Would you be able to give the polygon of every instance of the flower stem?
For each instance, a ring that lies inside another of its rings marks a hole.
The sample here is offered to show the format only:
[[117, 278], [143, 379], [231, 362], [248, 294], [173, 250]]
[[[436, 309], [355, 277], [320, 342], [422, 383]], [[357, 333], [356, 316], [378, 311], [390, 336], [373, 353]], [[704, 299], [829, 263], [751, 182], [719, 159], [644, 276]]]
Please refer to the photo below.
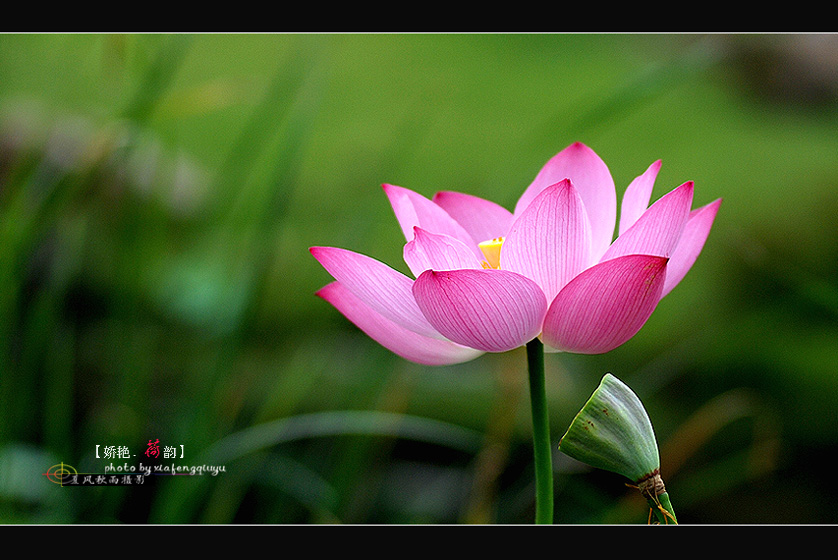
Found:
[[678, 524], [668, 493], [665, 492], [658, 496], [656, 500], [648, 499], [649, 504], [659, 523], [666, 525], [676, 525]]
[[546, 400], [543, 343], [536, 337], [527, 344], [527, 351], [531, 404], [533, 424], [533, 436], [536, 492], [536, 506], [535, 523], [540, 524], [552, 524], [554, 507], [553, 480], [549, 420]]
[[658, 522], [667, 525], [672, 524], [677, 525], [678, 523], [668, 494], [659, 472], [656, 469], [652, 474], [645, 477], [640, 481], [638, 481], [638, 488], [647, 501]]

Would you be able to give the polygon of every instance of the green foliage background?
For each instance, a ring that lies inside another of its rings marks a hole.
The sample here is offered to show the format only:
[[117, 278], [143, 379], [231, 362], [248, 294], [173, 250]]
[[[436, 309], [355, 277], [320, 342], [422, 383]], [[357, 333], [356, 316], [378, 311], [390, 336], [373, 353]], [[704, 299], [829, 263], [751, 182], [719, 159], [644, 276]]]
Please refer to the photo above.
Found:
[[[696, 266], [633, 340], [602, 356], [547, 355], [547, 384], [553, 436], [557, 440], [607, 371], [632, 386], [649, 410], [661, 447], [663, 475], [681, 523], [835, 523], [838, 487], [828, 465], [838, 437], [838, 230], [837, 37], [809, 35], [639, 35], [539, 34], [389, 35], [0, 35], [0, 521], [6, 523], [531, 523], [533, 513], [530, 425], [523, 349], [451, 367], [423, 367], [399, 359], [369, 339], [313, 293], [331, 279], [307, 251], [311, 245], [340, 246], [375, 257], [405, 272], [400, 231], [379, 185], [392, 182], [431, 197], [438, 190], [461, 190], [511, 206], [548, 158], [575, 140], [588, 144], [610, 165], [619, 193], [656, 158], [663, 161], [653, 200], [687, 180], [696, 181], [696, 206], [724, 197], [714, 228]], [[618, 476], [587, 469], [556, 454], [557, 523], [646, 523], [647, 506]], [[149, 439], [185, 450], [175, 465], [225, 465], [219, 476], [155, 477], [136, 487], [61, 488], [42, 475], [50, 466], [66, 462], [82, 473], [104, 470], [103, 446], [126, 446], [140, 463]]]

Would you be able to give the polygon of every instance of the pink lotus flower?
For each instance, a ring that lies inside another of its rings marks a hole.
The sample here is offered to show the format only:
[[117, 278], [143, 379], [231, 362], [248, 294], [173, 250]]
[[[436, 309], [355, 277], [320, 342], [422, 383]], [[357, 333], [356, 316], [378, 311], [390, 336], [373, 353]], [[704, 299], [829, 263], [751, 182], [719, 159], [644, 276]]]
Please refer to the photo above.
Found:
[[694, 263], [707, 238], [721, 200], [691, 211], [694, 183], [686, 182], [647, 207], [661, 161], [655, 162], [628, 186], [622, 202], [618, 238], [612, 242], [616, 219], [616, 190], [611, 174], [602, 160], [589, 147], [576, 142], [549, 160], [517, 202], [514, 212], [475, 196], [453, 192], [440, 192], [431, 200], [403, 187], [383, 185], [405, 237], [404, 259], [415, 280], [370, 257], [340, 248], [312, 247], [312, 254], [336, 280], [317, 293], [376, 341], [402, 357], [423, 364], [438, 365], [465, 362], [485, 352], [501, 352], [520, 347], [539, 335], [548, 349], [579, 353], [604, 353], [626, 342], [644, 325], [659, 301], [677, 285]]

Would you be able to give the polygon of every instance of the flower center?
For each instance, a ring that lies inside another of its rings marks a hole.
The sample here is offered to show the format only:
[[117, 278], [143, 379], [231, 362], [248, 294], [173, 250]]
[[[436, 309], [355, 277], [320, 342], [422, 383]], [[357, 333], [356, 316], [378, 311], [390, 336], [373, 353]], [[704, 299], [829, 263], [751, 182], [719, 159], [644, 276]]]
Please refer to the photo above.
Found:
[[486, 259], [482, 264], [484, 268], [500, 269], [499, 257], [504, 238], [502, 237], [498, 237], [478, 244], [479, 249], [481, 250]]

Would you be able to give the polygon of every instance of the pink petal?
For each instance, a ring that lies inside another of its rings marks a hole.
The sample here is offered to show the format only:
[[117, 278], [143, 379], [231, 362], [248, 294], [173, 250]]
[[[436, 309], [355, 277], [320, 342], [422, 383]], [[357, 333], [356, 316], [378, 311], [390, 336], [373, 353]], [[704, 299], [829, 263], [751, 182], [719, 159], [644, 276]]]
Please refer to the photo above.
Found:
[[592, 254], [596, 261], [607, 249], [612, 241], [616, 219], [616, 192], [613, 179], [607, 166], [596, 153], [584, 144], [578, 142], [569, 146], [549, 160], [520, 198], [514, 212], [516, 217], [522, 214], [528, 205], [546, 188], [566, 178], [570, 179], [579, 191], [590, 221], [592, 236]]
[[688, 218], [693, 197], [693, 182], [687, 182], [665, 195], [657, 201], [624, 233], [618, 237], [603, 257], [602, 261], [629, 254], [642, 254], [669, 257], [677, 244]]
[[438, 192], [432, 200], [445, 210], [453, 218], [462, 225], [476, 243], [478, 243], [506, 235], [512, 223], [513, 217], [511, 212], [496, 203], [471, 195], [449, 191]]
[[463, 227], [442, 208], [427, 198], [406, 188], [385, 184], [383, 188], [389, 200], [407, 241], [412, 241], [414, 233], [414, 227], [419, 227], [429, 232], [448, 235], [460, 240], [473, 250], [476, 256], [480, 256], [476, 241], [469, 235]]
[[661, 166], [661, 159], [651, 165], [644, 173], [633, 180], [626, 190], [622, 199], [619, 228], [619, 235], [621, 235], [636, 222], [639, 217], [645, 212], [649, 204], [655, 181]]
[[692, 266], [703, 248], [721, 203], [721, 198], [709, 204], [691, 212], [677, 245], [668, 264], [666, 279], [661, 297], [666, 295], [680, 282]]
[[477, 270], [427, 271], [421, 274], [414, 284], [413, 291], [420, 308], [433, 326], [449, 339], [460, 344], [488, 352], [503, 352], [523, 345], [538, 335], [547, 305], [543, 293], [534, 282], [517, 274], [502, 270]]
[[573, 183], [566, 179], [543, 190], [516, 220], [503, 243], [500, 256], [502, 269], [516, 272], [533, 280], [541, 287], [548, 301], [552, 300], [567, 283], [590, 264], [591, 233], [590, 226], [583, 202]]
[[426, 270], [450, 270], [467, 268], [482, 269], [482, 264], [468, 247], [460, 241], [450, 236], [433, 234], [416, 226], [413, 240], [407, 243], [404, 248], [404, 259], [413, 273], [417, 277]]
[[426, 337], [406, 329], [384, 317], [367, 306], [348, 289], [338, 282], [334, 282], [322, 288], [317, 295], [330, 303], [352, 322], [373, 339], [386, 348], [400, 356], [411, 361], [427, 365], [447, 365], [468, 361], [482, 354], [480, 351], [458, 345], [446, 340]]
[[413, 332], [426, 336], [441, 338], [440, 334], [431, 326], [418, 307], [412, 293], [413, 280], [373, 258], [343, 249], [328, 247], [311, 247], [312, 254], [328, 272], [356, 297], [369, 307], [390, 320]]
[[614, 349], [630, 339], [645, 323], [655, 308], [660, 298], [666, 273], [666, 258], [643, 255], [628, 255], [606, 261], [587, 269], [565, 287], [551, 304], [545, 318], [542, 337], [545, 344], [561, 351], [589, 354], [603, 353]]

